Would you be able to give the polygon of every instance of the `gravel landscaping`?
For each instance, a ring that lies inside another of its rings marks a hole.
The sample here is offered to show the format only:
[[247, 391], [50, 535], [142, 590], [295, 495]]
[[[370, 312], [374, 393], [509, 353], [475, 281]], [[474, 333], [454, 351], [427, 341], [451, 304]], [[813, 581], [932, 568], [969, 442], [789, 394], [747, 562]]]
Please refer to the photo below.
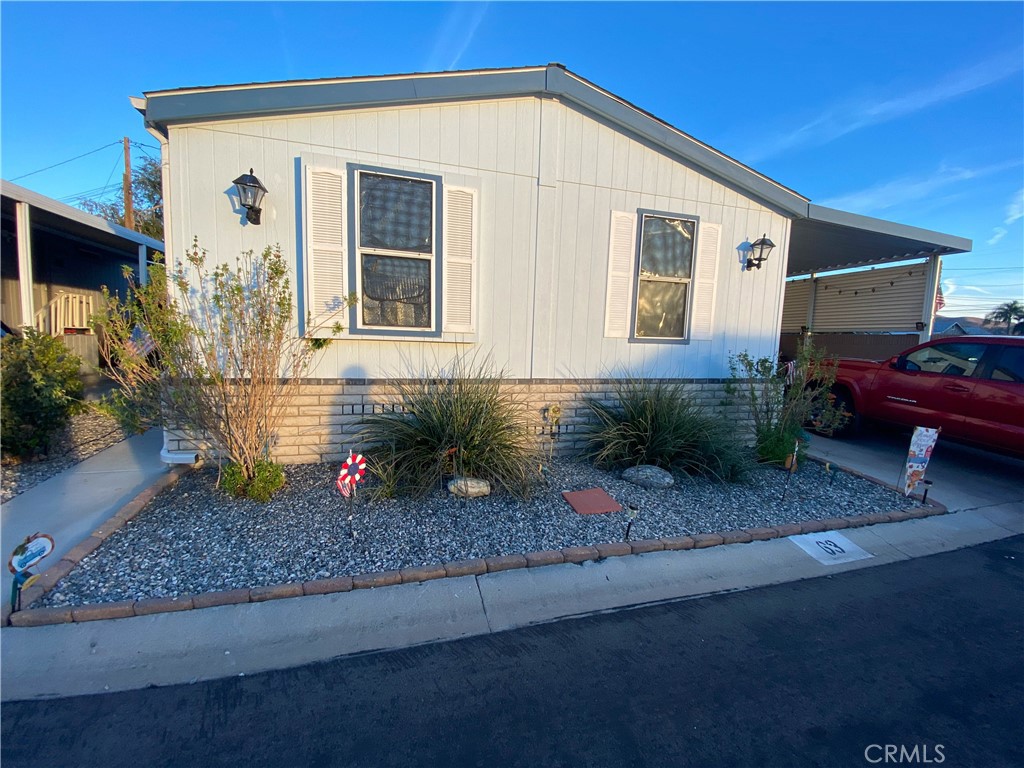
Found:
[[5, 459], [2, 468], [2, 492], [0, 500], [4, 503], [25, 491], [124, 439], [128, 436], [115, 419], [96, 411], [89, 411], [72, 417], [70, 422], [59, 435], [54, 437], [51, 457], [37, 461], [21, 462]]
[[376, 572], [466, 559], [622, 541], [629, 513], [578, 516], [561, 497], [561, 491], [601, 487], [619, 502], [640, 508], [630, 536], [631, 540], [689, 535], [905, 509], [916, 503], [869, 481], [808, 462], [793, 476], [785, 501], [781, 500], [788, 474], [773, 467], [757, 466], [743, 484], [718, 484], [682, 476], [667, 490], [647, 490], [622, 480], [617, 472], [603, 472], [579, 461], [555, 460], [545, 486], [524, 503], [502, 494], [462, 502], [441, 489], [422, 500], [372, 500], [372, 487], [361, 487], [350, 522], [347, 502], [334, 488], [337, 466], [305, 465], [287, 467], [287, 487], [268, 505], [230, 498], [215, 488], [216, 467], [188, 473], [89, 556], [36, 605], [59, 606], [182, 595]]

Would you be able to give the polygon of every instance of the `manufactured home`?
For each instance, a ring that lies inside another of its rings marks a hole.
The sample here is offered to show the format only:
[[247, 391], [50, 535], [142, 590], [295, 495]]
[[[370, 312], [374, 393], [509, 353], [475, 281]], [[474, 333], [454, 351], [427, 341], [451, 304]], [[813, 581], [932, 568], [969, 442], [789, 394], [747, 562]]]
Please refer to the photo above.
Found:
[[[334, 460], [345, 452], [363, 414], [388, 405], [391, 379], [424, 377], [467, 353], [489, 356], [539, 417], [548, 405], [562, 406], [565, 445], [571, 446], [581, 396], [607, 391], [611, 379], [627, 374], [683, 380], [706, 404], [721, 404], [730, 354], [778, 355], [788, 277], [913, 259], [920, 274], [911, 291], [910, 330], [927, 334], [942, 255], [971, 250], [964, 239], [815, 206], [802, 196], [557, 64], [527, 68], [264, 83], [154, 91], [132, 100], [162, 148], [167, 258], [173, 266], [195, 237], [217, 260], [232, 260], [241, 252], [279, 243], [294, 268], [298, 332], [324, 337], [338, 321], [345, 329], [321, 355], [274, 450], [283, 461]], [[259, 194], [250, 199], [234, 181], [246, 182]], [[192, 449], [176, 436], [170, 451]], [[878, 308], [892, 303], [875, 290]]]

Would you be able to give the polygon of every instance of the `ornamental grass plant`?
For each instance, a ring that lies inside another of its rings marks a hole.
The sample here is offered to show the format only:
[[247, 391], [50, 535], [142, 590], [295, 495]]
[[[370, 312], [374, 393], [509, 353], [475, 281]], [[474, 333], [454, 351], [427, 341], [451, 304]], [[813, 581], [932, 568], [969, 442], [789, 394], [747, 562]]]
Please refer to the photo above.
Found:
[[584, 455], [601, 468], [621, 467], [649, 464], [676, 471], [726, 481], [738, 481], [745, 475], [748, 459], [728, 422], [698, 405], [686, 392], [683, 384], [669, 381], [630, 377], [616, 381], [614, 402], [593, 398], [586, 402], [592, 417], [591, 424], [583, 430], [586, 440]]
[[380, 413], [367, 417], [361, 439], [370, 446], [371, 468], [385, 468], [387, 486], [395, 493], [421, 496], [438, 487], [447, 475], [460, 475], [481, 479], [520, 498], [528, 497], [535, 470], [535, 453], [523, 406], [512, 395], [501, 388], [502, 378], [489, 364], [457, 359], [450, 372], [438, 372], [425, 381], [405, 382], [398, 385], [402, 413]]

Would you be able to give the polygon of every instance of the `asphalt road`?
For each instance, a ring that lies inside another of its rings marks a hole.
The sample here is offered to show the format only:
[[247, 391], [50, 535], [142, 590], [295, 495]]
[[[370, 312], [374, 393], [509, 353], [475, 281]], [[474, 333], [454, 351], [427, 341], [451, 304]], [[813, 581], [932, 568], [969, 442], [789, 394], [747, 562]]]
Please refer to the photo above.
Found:
[[58, 766], [554, 766], [854, 766], [920, 764], [995, 767], [1024, 765], [1024, 536], [964, 550], [802, 582], [599, 615], [454, 642], [348, 658], [302, 668], [200, 684], [69, 699], [5, 704], [2, 710], [3, 768]]

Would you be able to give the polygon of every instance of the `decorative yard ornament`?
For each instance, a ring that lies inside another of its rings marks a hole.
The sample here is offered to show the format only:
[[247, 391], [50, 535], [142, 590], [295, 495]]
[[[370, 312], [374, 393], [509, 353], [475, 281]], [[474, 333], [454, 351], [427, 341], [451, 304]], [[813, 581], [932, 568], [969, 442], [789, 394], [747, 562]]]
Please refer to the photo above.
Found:
[[366, 459], [360, 454], [354, 454], [350, 451], [349, 456], [342, 464], [336, 483], [339, 490], [343, 495], [348, 496], [350, 492], [354, 490], [356, 484], [364, 481], [366, 466]]
[[786, 481], [780, 501], [784, 501], [788, 491], [793, 474], [798, 470], [798, 457], [800, 441], [799, 438], [795, 441], [793, 453], [788, 456], [785, 463], [785, 467], [788, 471]]
[[923, 481], [927, 466], [942, 428], [928, 428], [917, 426], [913, 433], [906, 463], [905, 474], [904, 492], [905, 496], [909, 496], [916, 486]]
[[51, 536], [37, 532], [28, 537], [14, 549], [8, 563], [8, 569], [14, 576], [11, 594], [11, 611], [20, 609], [21, 592], [39, 578], [39, 574], [32, 574], [29, 569], [51, 553], [54, 548], [54, 542]]
[[261, 203], [264, 196], [268, 191], [259, 179], [253, 175], [253, 171], [251, 167], [248, 174], [243, 174], [233, 181], [242, 207], [246, 210], [246, 218], [248, 222], [257, 225], [261, 224]]

